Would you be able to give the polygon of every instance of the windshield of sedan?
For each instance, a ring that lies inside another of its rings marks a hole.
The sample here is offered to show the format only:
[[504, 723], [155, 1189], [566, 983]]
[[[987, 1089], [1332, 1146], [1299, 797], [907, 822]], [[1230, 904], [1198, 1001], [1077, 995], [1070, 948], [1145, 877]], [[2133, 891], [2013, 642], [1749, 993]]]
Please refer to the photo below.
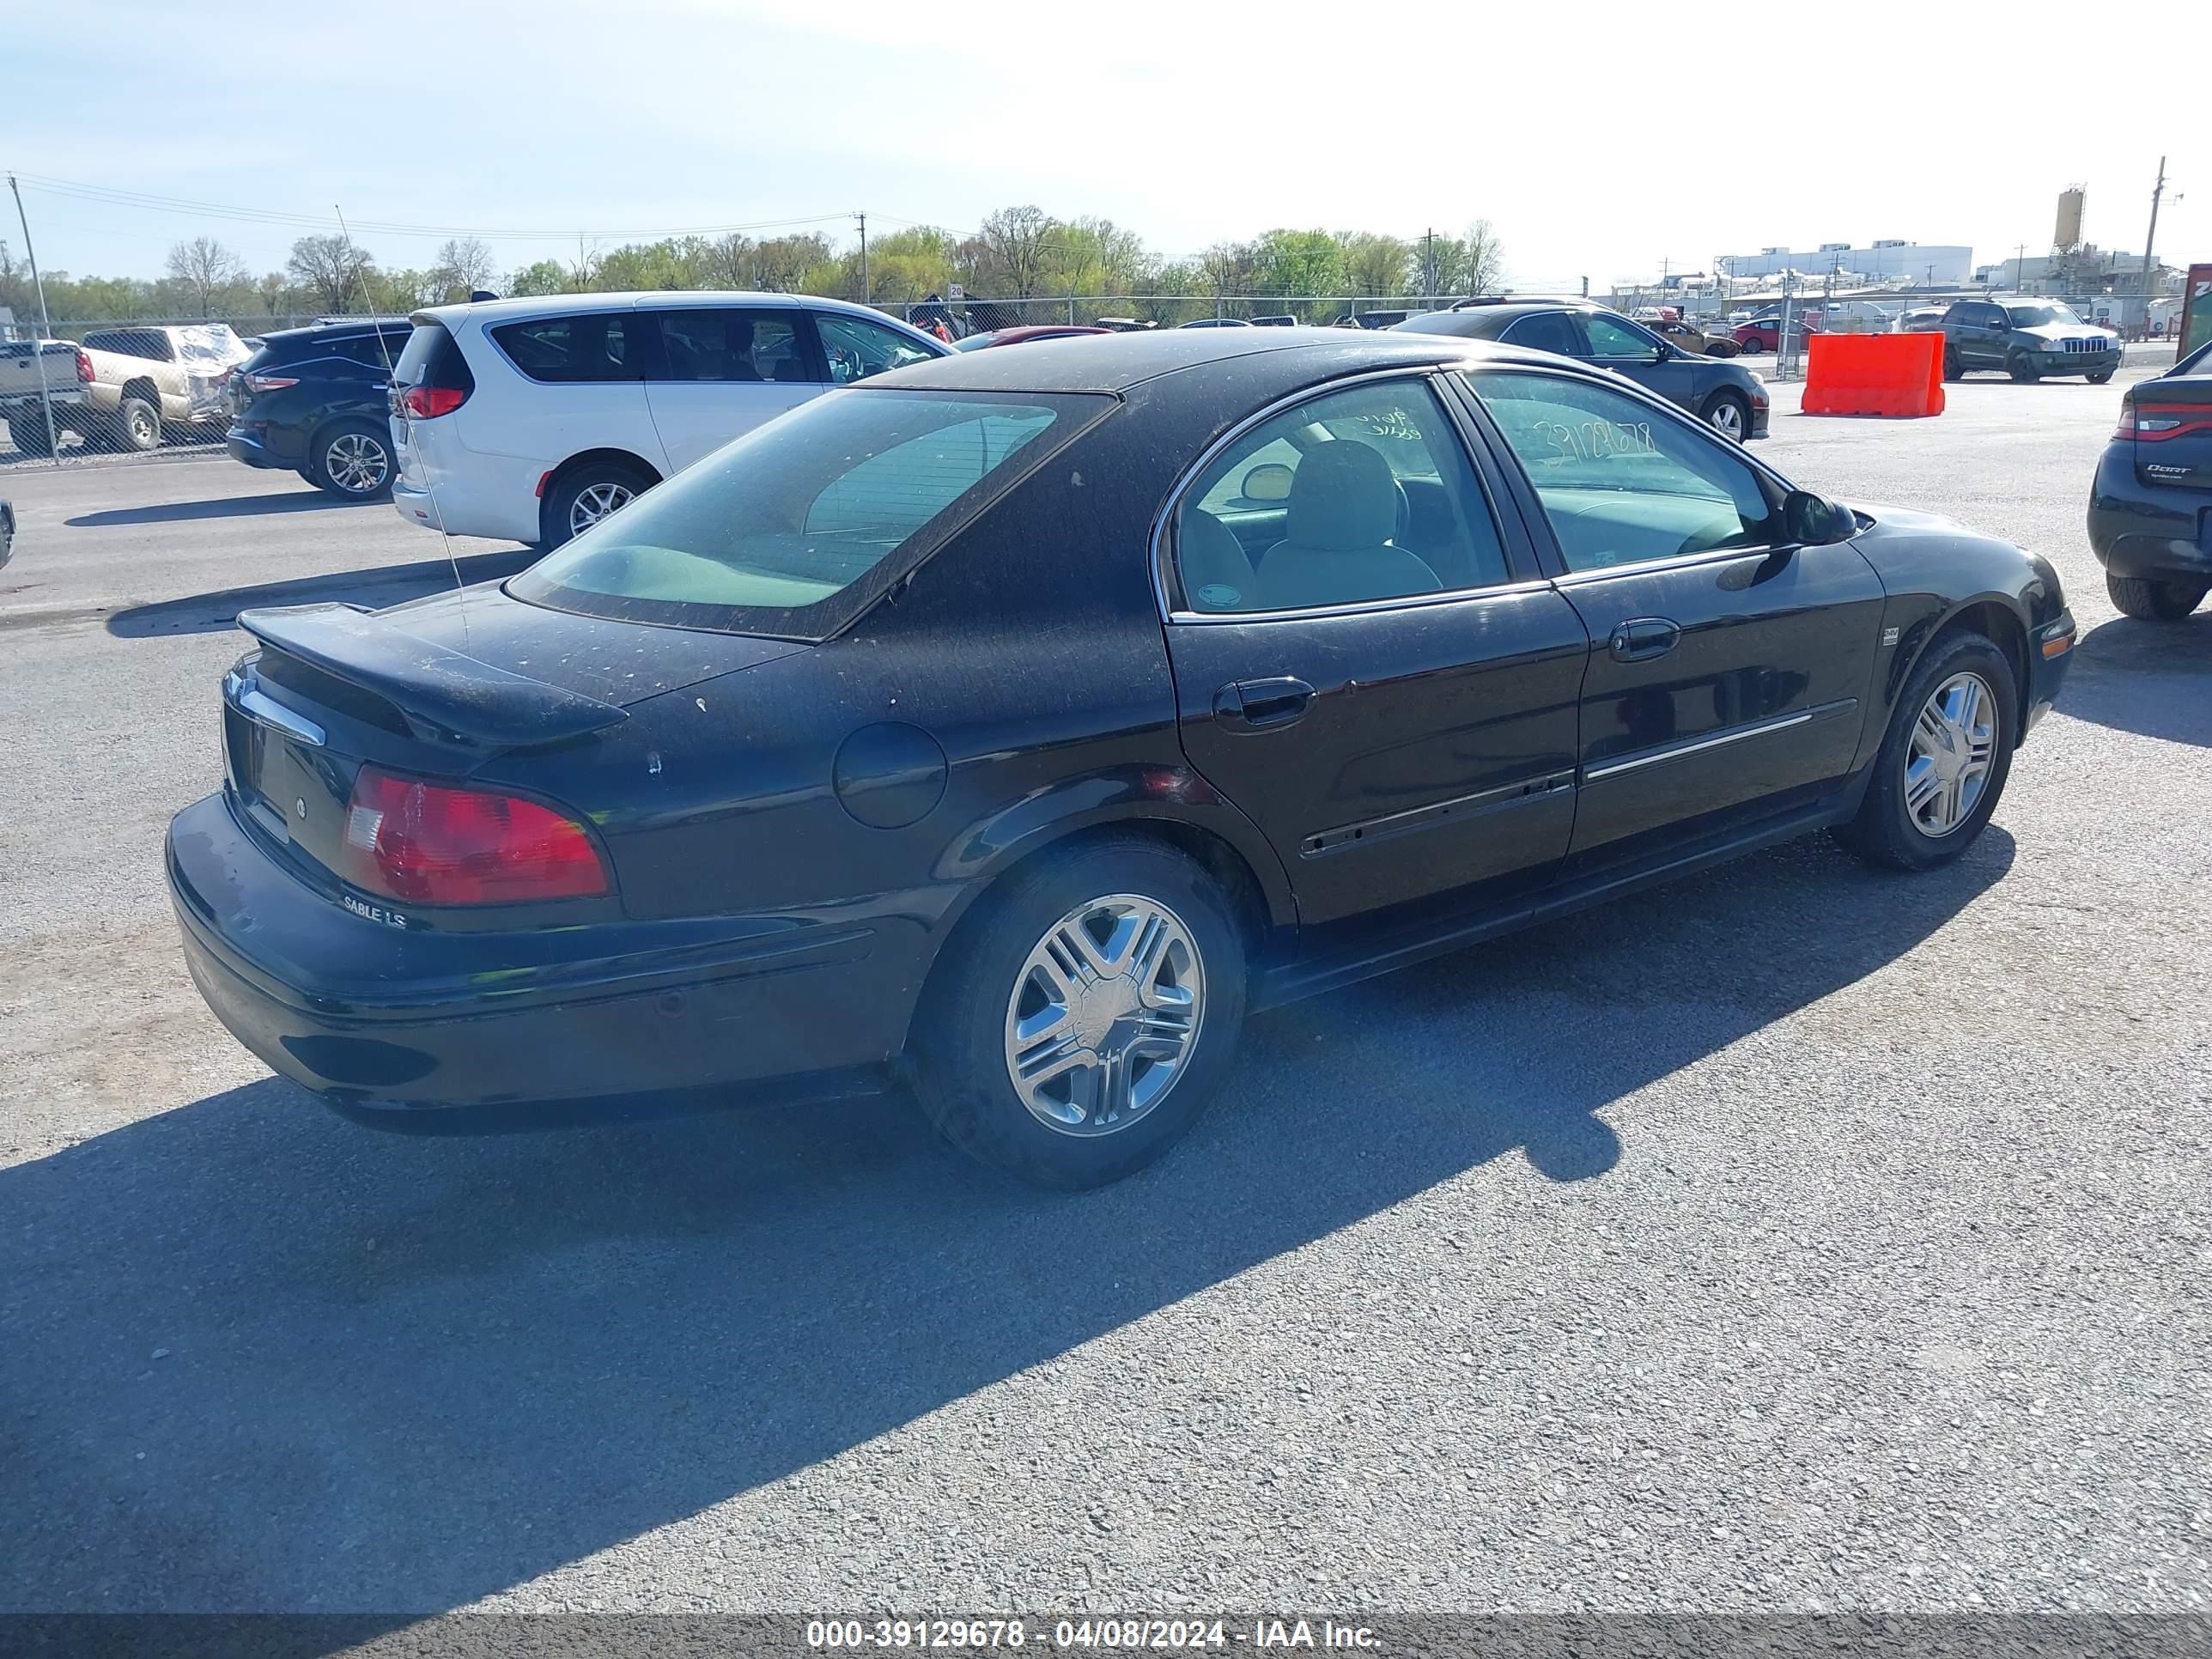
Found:
[[1115, 405], [1105, 397], [854, 390], [831, 392], [757, 429], [605, 519], [508, 583], [511, 596], [555, 609], [622, 620], [809, 639], [827, 637], [1079, 429]]
[[2077, 314], [2063, 303], [2011, 306], [2005, 308], [2012, 326], [2018, 328], [2029, 328], [2055, 325], [2064, 326], [2085, 326]]

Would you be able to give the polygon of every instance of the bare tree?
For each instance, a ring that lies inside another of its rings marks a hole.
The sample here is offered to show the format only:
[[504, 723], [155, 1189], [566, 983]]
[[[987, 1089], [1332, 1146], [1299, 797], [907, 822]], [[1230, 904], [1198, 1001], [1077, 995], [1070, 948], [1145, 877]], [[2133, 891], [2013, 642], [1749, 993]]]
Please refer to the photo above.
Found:
[[491, 289], [497, 279], [497, 267], [492, 251], [480, 239], [468, 237], [446, 240], [439, 249], [434, 271], [447, 289], [458, 291], [459, 297], [465, 299], [470, 293]]
[[173, 246], [167, 255], [167, 271], [169, 277], [188, 286], [196, 297], [201, 316], [211, 315], [216, 293], [246, 282], [247, 271], [243, 261], [231, 250], [216, 240], [204, 235]]
[[755, 287], [757, 249], [752, 239], [740, 233], [728, 233], [706, 246], [702, 262], [702, 275], [708, 287], [727, 289], [744, 289]]
[[1493, 293], [1504, 277], [1506, 268], [1504, 247], [1489, 220], [1480, 217], [1469, 225], [1465, 240], [1463, 274], [1466, 284], [1464, 291], [1471, 295]]
[[366, 298], [366, 275], [374, 268], [370, 256], [343, 235], [307, 235], [295, 240], [287, 263], [287, 269], [325, 313], [341, 313], [349, 303]]
[[1034, 204], [1005, 208], [986, 218], [979, 230], [993, 267], [1012, 296], [1024, 299], [1034, 295], [1050, 258], [1057, 222]]

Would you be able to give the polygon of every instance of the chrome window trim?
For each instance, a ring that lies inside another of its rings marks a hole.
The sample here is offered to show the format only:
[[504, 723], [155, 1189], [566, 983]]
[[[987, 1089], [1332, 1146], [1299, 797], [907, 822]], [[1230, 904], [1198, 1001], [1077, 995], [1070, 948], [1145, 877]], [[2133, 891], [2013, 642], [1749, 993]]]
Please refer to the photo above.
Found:
[[[1542, 579], [1288, 611], [1203, 613], [1174, 609], [1166, 591], [1164, 575], [1169, 536], [1176, 514], [1198, 478], [1215, 459], [1258, 426], [1300, 405], [1344, 390], [1388, 380], [1419, 380], [1451, 427], [1455, 441], [1463, 444], [1448, 397], [1433, 383], [1441, 374], [1465, 366], [1461, 360], [1428, 362], [1372, 370], [1307, 386], [1270, 404], [1228, 428], [1178, 475], [1154, 521], [1149, 540], [1151, 580], [1158, 613], [1166, 623], [1222, 623], [1289, 619], [1396, 609], [1486, 596], [1515, 588], [1537, 588], [1549, 585]], [[1467, 461], [1498, 535], [1500, 550], [1510, 564], [1512, 557], [1505, 526], [1471, 455]]]
[[1786, 729], [1846, 712], [1856, 705], [1857, 698], [1847, 698], [1817, 705], [1785, 714], [1729, 728], [1709, 736], [1641, 752], [1595, 767], [1584, 766], [1582, 775], [1585, 784]]
[[1369, 614], [1489, 599], [1547, 591], [1556, 586], [1547, 579], [1539, 577], [1493, 586], [1420, 593], [1326, 605], [1266, 611], [1206, 612], [1176, 610], [1166, 613], [1170, 623], [1210, 625], [1316, 619], [1344, 615]]

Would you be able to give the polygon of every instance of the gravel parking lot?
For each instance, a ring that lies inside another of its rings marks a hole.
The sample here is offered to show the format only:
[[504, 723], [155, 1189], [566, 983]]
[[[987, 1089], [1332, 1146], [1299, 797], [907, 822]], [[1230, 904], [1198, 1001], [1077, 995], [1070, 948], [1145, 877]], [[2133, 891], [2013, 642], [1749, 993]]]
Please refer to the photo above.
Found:
[[[2083, 537], [2082, 503], [2118, 388], [1973, 380], [1931, 422], [1816, 421], [1782, 387], [1766, 458], [1813, 489], [1943, 511], [2051, 556], [2084, 629], [2065, 700], [2027, 744], [1992, 828], [1963, 862], [1929, 877], [1882, 876], [1814, 840], [1485, 949], [1257, 1019], [1224, 1101], [1176, 1157], [1124, 1185], [1075, 1200], [1013, 1189], [941, 1150], [902, 1100], [489, 1140], [406, 1140], [348, 1126], [264, 1071], [209, 1017], [183, 972], [160, 875], [166, 818], [217, 781], [216, 694], [241, 605], [328, 597], [386, 604], [453, 579], [436, 538], [213, 455], [0, 472], [22, 526], [0, 603], [0, 1610], [788, 1609], [820, 1613], [1066, 1608], [2203, 1609], [2211, 1595], [2212, 1027], [2212, 610], [2172, 628], [2116, 617]], [[520, 568], [520, 552], [457, 544], [470, 580]]]

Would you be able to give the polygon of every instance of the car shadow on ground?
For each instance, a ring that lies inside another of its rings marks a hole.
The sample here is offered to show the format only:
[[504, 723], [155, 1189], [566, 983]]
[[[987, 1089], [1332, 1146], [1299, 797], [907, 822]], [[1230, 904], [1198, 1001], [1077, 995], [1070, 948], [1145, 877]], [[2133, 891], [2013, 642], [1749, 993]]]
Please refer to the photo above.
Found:
[[66, 527], [89, 528], [153, 525], [240, 517], [263, 516], [326, 509], [337, 511], [379, 507], [390, 509], [387, 499], [346, 500], [311, 487], [251, 496], [230, 496], [89, 512], [64, 520]]
[[531, 549], [516, 549], [332, 574], [295, 580], [234, 588], [135, 607], [112, 614], [106, 621], [106, 630], [115, 637], [133, 639], [227, 629], [234, 625], [239, 611], [248, 608], [337, 601], [381, 608], [462, 585], [501, 579], [519, 573], [540, 556]]
[[[1555, 1181], [1599, 1181], [1637, 1149], [1635, 1125], [1606, 1121], [1627, 1095], [1897, 961], [2000, 879], [2014, 858], [2011, 837], [1992, 828], [1960, 863], [1917, 878], [1869, 872], [1819, 837], [1579, 917], [1253, 1021], [1230, 1090], [1178, 1154], [1117, 1188], [1070, 1198], [1017, 1189], [940, 1146], [903, 1098], [484, 1140], [392, 1138], [345, 1124], [289, 1085], [267, 1079], [181, 1106], [0, 1173], [0, 1605], [48, 1611], [184, 1608], [433, 1613], [503, 1590], [836, 1455], [1242, 1273], [1516, 1153]], [[1742, 1158], [1756, 1161], [1767, 1126], [1754, 1114], [1740, 1123]]]
[[2101, 624], [2082, 635], [2057, 705], [2064, 714], [2109, 727], [2175, 742], [2212, 747], [2212, 603], [2181, 622], [2151, 622], [2121, 617]]

